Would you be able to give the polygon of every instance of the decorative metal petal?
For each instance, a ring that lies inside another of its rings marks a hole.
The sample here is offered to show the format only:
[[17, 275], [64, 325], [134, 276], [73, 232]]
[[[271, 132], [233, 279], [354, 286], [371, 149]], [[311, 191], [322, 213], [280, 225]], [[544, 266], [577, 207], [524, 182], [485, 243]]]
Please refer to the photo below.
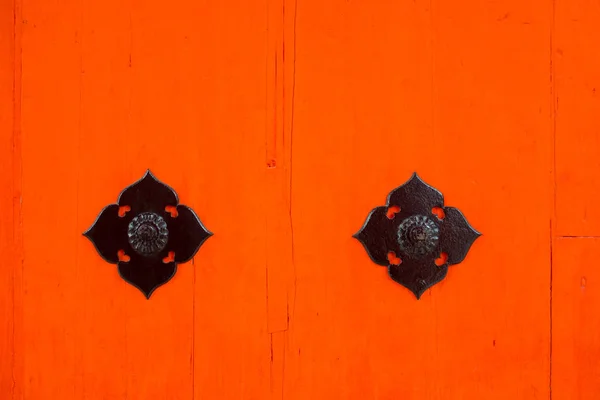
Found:
[[441, 225], [441, 232], [440, 245], [441, 251], [447, 253], [448, 257], [447, 261], [449, 265], [457, 264], [463, 261], [473, 243], [481, 234], [471, 227], [459, 209], [452, 207], [444, 207], [445, 216]]
[[436, 189], [425, 183], [415, 172], [410, 179], [404, 184], [394, 190], [389, 194], [387, 204], [390, 206], [396, 206], [400, 207], [403, 213], [411, 215], [419, 214], [424, 215], [431, 215], [431, 210], [435, 207], [443, 207], [444, 202], [443, 195]]
[[128, 262], [119, 262], [118, 267], [119, 273], [122, 278], [133, 286], [137, 288], [149, 299], [152, 294], [158, 287], [163, 285], [173, 278], [176, 272], [177, 266], [176, 262], [167, 263], [163, 263], [162, 259], [158, 257], [154, 257], [150, 260], [132, 253]]
[[400, 265], [389, 265], [388, 270], [389, 274], [392, 279], [410, 290], [419, 299], [424, 292], [430, 287], [444, 279], [448, 270], [448, 265], [437, 266], [433, 258], [430, 258], [427, 262], [421, 261], [416, 262], [408, 259], [403, 261]]
[[119, 196], [118, 203], [121, 206], [127, 206], [131, 207], [131, 214], [136, 215], [142, 212], [149, 212], [160, 213], [164, 212], [166, 206], [176, 206], [178, 203], [178, 198], [174, 190], [154, 177], [154, 176], [148, 169], [146, 173], [141, 179], [124, 190]]
[[396, 237], [396, 231], [401, 219], [397, 214], [394, 219], [389, 219], [387, 216], [388, 207], [377, 207], [371, 211], [363, 226], [353, 237], [360, 241], [363, 245], [372, 261], [380, 265], [385, 266], [389, 265], [387, 256], [388, 252], [392, 251], [399, 256], [399, 246]]
[[179, 263], [183, 263], [191, 260], [204, 242], [213, 234], [206, 229], [193, 210], [188, 207], [180, 204], [177, 208], [178, 216], [174, 218], [168, 217], [170, 236], [168, 246], [169, 250], [175, 252], [175, 261]]
[[112, 204], [103, 209], [93, 224], [84, 234], [94, 245], [96, 249], [103, 259], [110, 263], [114, 264], [118, 263], [118, 251], [129, 246], [126, 236], [127, 222], [118, 216], [119, 206], [115, 204]]

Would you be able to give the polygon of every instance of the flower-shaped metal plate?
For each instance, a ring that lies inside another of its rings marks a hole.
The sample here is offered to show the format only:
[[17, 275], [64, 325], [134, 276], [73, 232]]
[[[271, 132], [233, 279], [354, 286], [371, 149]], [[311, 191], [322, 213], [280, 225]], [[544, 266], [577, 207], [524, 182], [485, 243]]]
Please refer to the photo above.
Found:
[[116, 204], [112, 204], [103, 209], [94, 223], [84, 234], [95, 246], [97, 251], [107, 262], [118, 265], [119, 274], [123, 279], [143, 292], [148, 299], [155, 289], [169, 281], [175, 274], [178, 263], [184, 263], [192, 259], [204, 241], [213, 235], [204, 226], [192, 209], [184, 205], [180, 205], [175, 191], [157, 179], [148, 170], [142, 179], [123, 190]]
[[481, 234], [472, 228], [458, 209], [451, 207], [444, 207], [443, 195], [437, 190], [423, 182], [415, 172], [406, 183], [392, 191], [388, 197], [386, 206], [378, 207], [372, 210], [360, 231], [354, 235], [364, 246], [371, 259], [377, 264], [388, 267], [388, 272], [392, 279], [412, 291], [418, 299], [427, 289], [445, 278], [449, 265], [458, 264], [465, 258], [472, 244]]

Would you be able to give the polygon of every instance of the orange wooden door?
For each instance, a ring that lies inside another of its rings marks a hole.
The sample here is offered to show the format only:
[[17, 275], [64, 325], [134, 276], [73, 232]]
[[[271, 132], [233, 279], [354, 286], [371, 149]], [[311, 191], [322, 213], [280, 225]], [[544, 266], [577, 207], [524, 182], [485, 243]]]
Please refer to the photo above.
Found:
[[[587, 0], [418, 1], [279, 0], [218, 2], [60, 1], [16, 0], [2, 2], [0, 9], [0, 85], [0, 249], [6, 272], [0, 275], [0, 398], [25, 399], [526, 399], [596, 399], [600, 393], [599, 286], [594, 260], [600, 246], [600, 215], [594, 203], [600, 182], [598, 112], [600, 6]], [[147, 168], [176, 190], [182, 203], [192, 207], [214, 236], [149, 299], [119, 277], [116, 267], [103, 261], [83, 234], [104, 206], [115, 202], [121, 190], [141, 177]], [[444, 194], [445, 204], [459, 208], [481, 236], [462, 263], [451, 267], [445, 279], [427, 290], [419, 300], [370, 260], [362, 245], [353, 238], [373, 208], [385, 204], [387, 194], [415, 173]]]

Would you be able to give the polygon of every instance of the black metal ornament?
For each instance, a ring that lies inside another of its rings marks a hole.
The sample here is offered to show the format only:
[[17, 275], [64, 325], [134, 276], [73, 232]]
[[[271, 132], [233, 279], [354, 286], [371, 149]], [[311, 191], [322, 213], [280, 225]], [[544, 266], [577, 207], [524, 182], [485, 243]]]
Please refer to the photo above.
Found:
[[122, 191], [116, 204], [112, 204], [103, 209], [93, 224], [83, 235], [91, 241], [102, 258], [111, 264], [117, 264], [120, 276], [126, 281], [140, 290], [149, 299], [155, 289], [166, 283], [175, 275], [178, 263], [184, 263], [192, 259], [200, 247], [212, 234], [204, 226], [192, 209], [184, 205], [180, 205], [177, 195], [173, 189], [161, 182], [148, 170], [142, 178]]
[[445, 207], [443, 196], [439, 191], [425, 183], [415, 172], [406, 183], [392, 191], [388, 196], [386, 206], [378, 207], [372, 210], [362, 228], [353, 237], [362, 243], [373, 262], [386, 267], [392, 279], [412, 291], [418, 299], [429, 288], [445, 278], [449, 265], [457, 264], [463, 261], [473, 243], [481, 234], [471, 227], [461, 212], [453, 207]]

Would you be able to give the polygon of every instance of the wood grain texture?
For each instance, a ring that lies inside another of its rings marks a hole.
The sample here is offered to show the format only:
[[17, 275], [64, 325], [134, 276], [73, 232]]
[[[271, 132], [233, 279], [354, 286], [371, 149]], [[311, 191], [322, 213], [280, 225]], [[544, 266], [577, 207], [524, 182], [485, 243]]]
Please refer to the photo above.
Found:
[[[296, 42], [296, 92], [294, 116], [293, 177], [294, 257], [297, 276], [297, 296], [288, 334], [284, 399], [384, 399], [549, 398], [550, 215], [552, 211], [551, 164], [550, 39], [551, 9], [547, 1], [522, 2], [514, 0], [500, 3], [464, 2], [302, 2], [298, 3]], [[384, 204], [388, 192], [408, 179], [413, 171], [444, 193], [446, 204], [460, 208], [474, 227], [483, 233], [464, 262], [451, 268], [445, 281], [433, 287], [419, 300], [389, 278], [385, 269], [372, 263], [360, 244], [352, 238], [372, 208]]]
[[[186, 85], [200, 106], [190, 110], [197, 123], [187, 147], [201, 148], [202, 155], [188, 165], [194, 178], [188, 180], [190, 188], [204, 200], [196, 206], [205, 213], [207, 226], [215, 233], [212, 244], [207, 242], [205, 254], [197, 257], [195, 288], [194, 390], [196, 400], [215, 397], [237, 399], [266, 399], [269, 391], [269, 338], [267, 332], [267, 299], [266, 248], [273, 244], [267, 242], [267, 219], [269, 211], [265, 197], [266, 145], [265, 139], [268, 123], [266, 111], [267, 65], [270, 61], [267, 50], [267, 3], [241, 1], [190, 3], [180, 22], [195, 35], [194, 44], [182, 65], [186, 65]], [[205, 15], [205, 24], [198, 24], [198, 15]], [[240, 35], [244, 37], [244, 44], [240, 45]]]
[[600, 236], [600, 210], [597, 206], [597, 189], [600, 185], [600, 120], [597, 116], [600, 112], [600, 49], [597, 44], [600, 39], [598, 24], [600, 17], [600, 3], [587, 0], [556, 0], [555, 29], [553, 50], [555, 63], [556, 113], [556, 162], [557, 184], [556, 190], [557, 212], [557, 234], [561, 236]]
[[557, 238], [555, 242], [553, 278], [553, 344], [552, 348], [553, 362], [552, 386], [554, 399], [590, 400], [596, 399], [600, 390], [600, 367], [597, 361], [600, 354], [600, 340], [598, 334], [600, 330], [600, 322], [597, 316], [597, 311], [600, 306], [600, 273], [596, 267], [597, 254], [600, 250], [600, 239], [596, 238], [579, 239], [567, 238]]
[[[14, 0], [0, 3], [0, 55], [0, 99], [0, 255], [8, 266], [0, 277], [0, 399], [345, 399], [554, 399], [594, 399], [598, 392], [595, 251], [600, 227], [594, 198], [599, 181], [597, 105], [599, 4], [586, 0], [507, 0], [496, 2], [299, 0], [142, 2], [138, 0], [73, 1]], [[82, 235], [105, 205], [115, 202], [121, 190], [141, 177], [147, 168], [175, 189], [182, 203], [192, 207], [213, 234], [190, 263], [180, 265], [174, 279], [157, 290], [150, 300], [120, 278], [115, 266], [105, 263]], [[383, 205], [390, 190], [406, 181], [414, 171], [444, 194], [446, 205], [459, 208], [481, 234], [463, 263], [450, 268], [447, 278], [427, 291], [419, 301], [370, 260], [360, 243], [353, 238], [372, 208]]]
[[18, 208], [14, 207], [14, 197], [15, 191], [13, 181], [16, 163], [14, 159], [15, 153], [15, 113], [16, 63], [15, 28], [14, 24], [15, 14], [15, 5], [13, 1], [0, 2], [0, 70], [0, 209], [2, 213], [0, 220], [0, 257], [3, 267], [0, 276], [0, 397], [10, 399], [15, 390], [15, 364], [18, 356], [15, 352], [15, 319], [14, 286], [15, 276], [18, 265], [19, 254], [16, 246], [17, 242], [15, 224], [18, 219]]
[[[23, 164], [25, 267], [24, 324], [25, 398], [147, 399], [206, 398], [220, 392], [223, 398], [264, 398], [268, 391], [269, 343], [266, 327], [265, 243], [263, 193], [265, 142], [265, 5], [237, 3], [238, 17], [233, 19], [228, 7], [210, 3], [187, 2], [171, 9], [145, 2], [69, 2], [58, 5], [31, 0], [24, 6], [23, 75]], [[177, 191], [182, 203], [193, 207], [210, 230], [218, 233], [204, 245], [193, 262], [181, 265], [173, 281], [157, 290], [150, 302], [120, 278], [115, 267], [104, 262], [81, 233], [89, 227], [103, 206], [115, 201], [121, 189], [140, 178], [147, 167]], [[246, 45], [238, 43], [241, 31]]]

